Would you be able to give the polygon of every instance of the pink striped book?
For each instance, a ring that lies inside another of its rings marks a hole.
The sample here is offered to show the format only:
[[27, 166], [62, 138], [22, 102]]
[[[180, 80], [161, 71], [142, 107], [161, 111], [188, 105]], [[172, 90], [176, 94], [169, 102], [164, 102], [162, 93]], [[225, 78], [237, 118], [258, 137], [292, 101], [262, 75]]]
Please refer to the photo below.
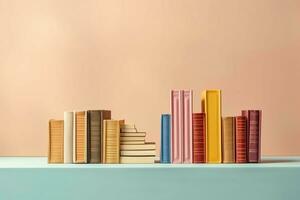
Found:
[[192, 123], [193, 103], [193, 91], [191, 90], [187, 90], [183, 91], [183, 111], [184, 115], [183, 120], [183, 163], [191, 163], [193, 162], [193, 158], [192, 153], [193, 152], [192, 145]]
[[181, 90], [172, 90], [171, 93], [171, 113], [172, 117], [171, 130], [171, 149], [172, 149], [171, 153], [171, 157], [172, 163], [177, 163], [175, 164], [182, 163], [183, 161], [183, 91]]

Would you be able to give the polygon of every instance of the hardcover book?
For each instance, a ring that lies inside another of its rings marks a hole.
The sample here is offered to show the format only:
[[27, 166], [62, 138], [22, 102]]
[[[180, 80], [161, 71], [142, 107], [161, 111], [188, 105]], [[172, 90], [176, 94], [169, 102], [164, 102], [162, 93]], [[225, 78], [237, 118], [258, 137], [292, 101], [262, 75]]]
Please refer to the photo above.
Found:
[[206, 114], [206, 162], [211, 163], [221, 163], [222, 161], [221, 135], [221, 90], [207, 90], [202, 93], [201, 98], [202, 111]]
[[205, 131], [205, 113], [193, 113], [192, 117], [193, 125], [193, 163], [205, 163], [206, 161], [206, 147], [205, 142], [206, 144], [205, 136], [206, 132]]
[[73, 136], [74, 134], [73, 141], [73, 162], [76, 163], [87, 163], [87, 112], [85, 111], [74, 112], [74, 120], [73, 132], [74, 130]]
[[64, 163], [64, 121], [62, 120], [50, 120], [49, 123], [49, 139], [48, 158], [48, 163]]
[[184, 91], [183, 92], [183, 137], [183, 163], [192, 163], [193, 158], [192, 155], [192, 122], [193, 102], [193, 91], [191, 90], [186, 90]]
[[247, 161], [247, 118], [244, 116], [237, 116], [235, 121], [236, 125], [236, 163], [246, 163]]
[[72, 163], [73, 161], [73, 112], [64, 112], [64, 163]]
[[181, 90], [172, 90], [171, 93], [171, 144], [171, 157], [172, 163], [182, 163], [183, 161], [183, 91]]
[[162, 114], [161, 119], [161, 163], [169, 163], [171, 162], [170, 153], [170, 124], [171, 118], [170, 114]]
[[222, 151], [223, 163], [235, 163], [235, 118], [233, 117], [223, 117], [222, 120]]
[[248, 162], [252, 163], [256, 163], [261, 161], [261, 134], [261, 123], [262, 111], [260, 110], [243, 110], [241, 114], [247, 118], [247, 146]]

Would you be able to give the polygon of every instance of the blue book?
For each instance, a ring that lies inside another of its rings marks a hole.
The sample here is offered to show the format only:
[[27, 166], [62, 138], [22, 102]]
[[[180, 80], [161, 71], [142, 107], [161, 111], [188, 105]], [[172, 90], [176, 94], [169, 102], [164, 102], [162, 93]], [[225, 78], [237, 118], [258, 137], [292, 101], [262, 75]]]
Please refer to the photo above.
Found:
[[170, 152], [171, 151], [170, 146], [170, 121], [171, 115], [169, 114], [162, 114], [161, 119], [161, 163], [171, 163], [171, 159]]

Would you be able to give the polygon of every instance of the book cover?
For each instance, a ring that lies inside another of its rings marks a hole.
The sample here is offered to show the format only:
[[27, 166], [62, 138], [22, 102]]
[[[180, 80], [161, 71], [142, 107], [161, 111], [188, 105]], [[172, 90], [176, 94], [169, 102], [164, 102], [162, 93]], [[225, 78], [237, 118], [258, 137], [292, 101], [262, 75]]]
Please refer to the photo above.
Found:
[[261, 161], [261, 123], [262, 111], [260, 110], [243, 110], [242, 112], [242, 116], [245, 116], [247, 119], [247, 154], [248, 162], [253, 163], [257, 163]]
[[50, 120], [49, 123], [49, 131], [48, 158], [48, 163], [64, 163], [64, 121], [62, 120]]
[[201, 99], [202, 110], [206, 115], [206, 162], [211, 163], [221, 163], [222, 161], [221, 135], [221, 90], [207, 90], [202, 92]]
[[237, 116], [235, 120], [236, 128], [236, 163], [246, 163], [247, 161], [247, 118], [244, 116]]
[[74, 131], [73, 136], [74, 136], [73, 141], [73, 162], [76, 163], [87, 163], [87, 112], [85, 111], [79, 111], [74, 113], [74, 117], [73, 122], [74, 120], [73, 133]]
[[171, 157], [172, 163], [182, 163], [183, 161], [183, 91], [181, 90], [172, 90], [171, 93], [171, 151]]
[[235, 118], [233, 117], [223, 117], [222, 120], [222, 153], [223, 163], [235, 163]]
[[193, 103], [193, 91], [191, 90], [184, 90], [183, 93], [183, 163], [192, 163], [193, 158], [192, 153], [192, 123]]
[[161, 163], [169, 163], [171, 162], [170, 153], [170, 124], [171, 118], [170, 114], [162, 114], [161, 119]]
[[73, 112], [64, 112], [64, 163], [72, 163], [73, 161]]
[[206, 132], [205, 131], [205, 113], [193, 113], [192, 117], [193, 137], [193, 163], [205, 163], [206, 161], [206, 147], [205, 142], [206, 144], [205, 136]]

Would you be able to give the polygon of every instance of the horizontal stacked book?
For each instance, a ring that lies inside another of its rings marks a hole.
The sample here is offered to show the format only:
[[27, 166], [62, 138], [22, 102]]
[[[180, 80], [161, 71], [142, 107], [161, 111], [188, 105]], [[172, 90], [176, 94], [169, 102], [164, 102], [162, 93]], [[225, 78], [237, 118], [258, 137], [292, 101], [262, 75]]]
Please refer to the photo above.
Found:
[[[202, 113], [193, 113], [193, 90], [171, 90], [171, 115], [163, 114], [161, 122], [161, 163], [173, 163], [175, 164], [186, 163], [260, 163], [261, 155], [261, 128], [262, 110], [243, 110], [240, 116], [222, 117], [221, 90], [206, 90], [201, 93], [201, 103]], [[168, 159], [168, 155], [171, 155], [171, 159]]]

